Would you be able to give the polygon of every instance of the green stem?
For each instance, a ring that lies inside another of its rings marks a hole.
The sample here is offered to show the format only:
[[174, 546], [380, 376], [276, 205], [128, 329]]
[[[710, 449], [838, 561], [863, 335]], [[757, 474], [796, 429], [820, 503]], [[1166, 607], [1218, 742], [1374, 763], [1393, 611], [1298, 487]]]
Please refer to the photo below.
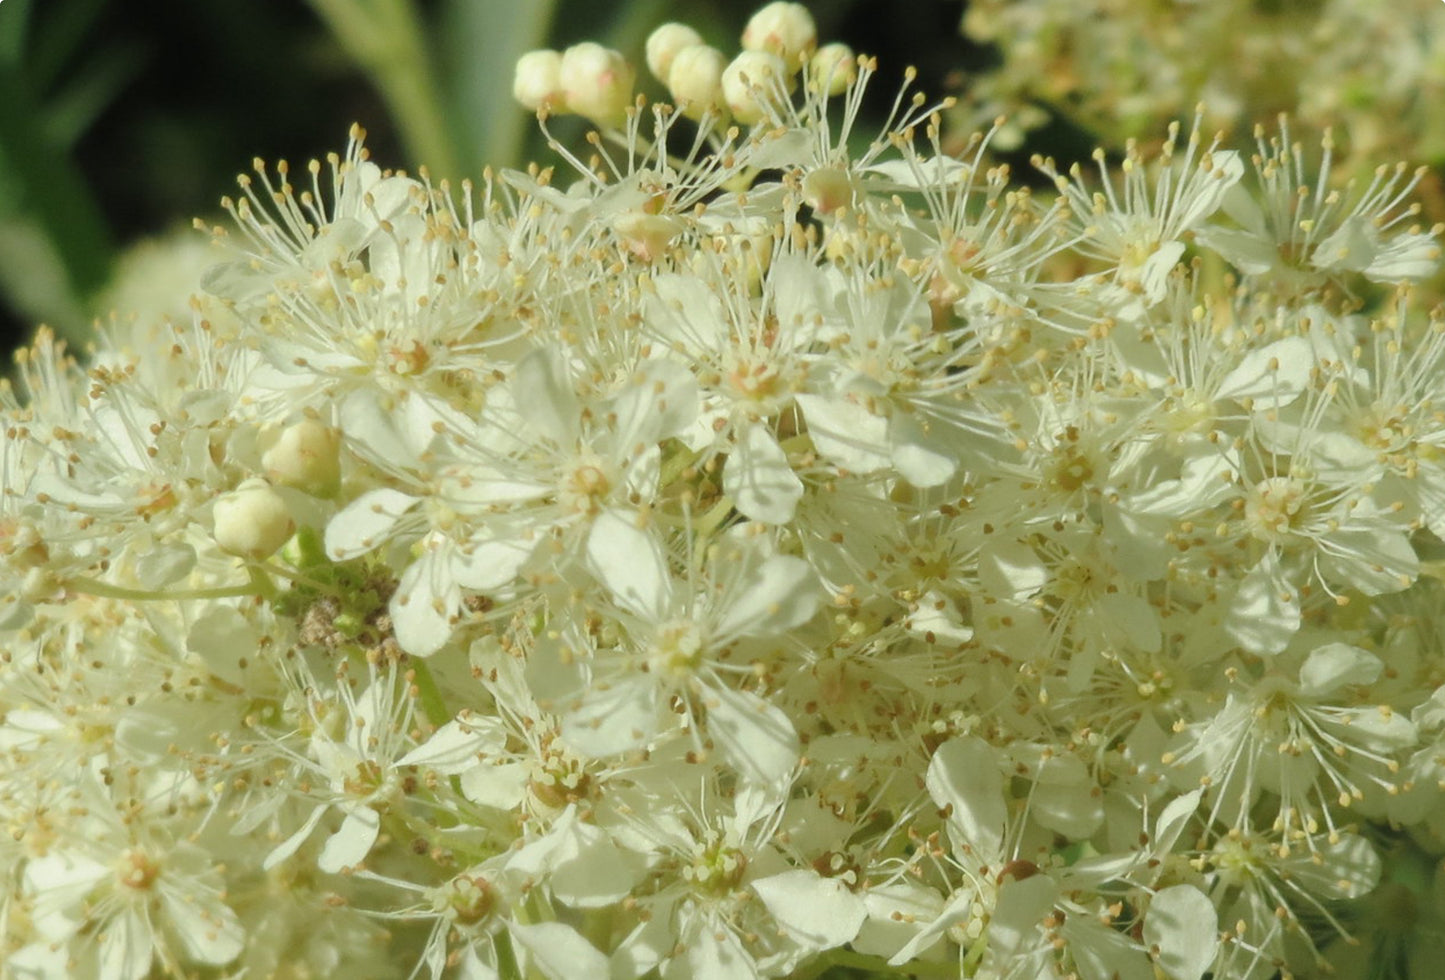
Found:
[[450, 136], [445, 111], [424, 38], [423, 26], [411, 0], [310, 0], [345, 51], [370, 75], [385, 102], [410, 157], [416, 164], [425, 164], [434, 177], [454, 179], [463, 176], [454, 144]]
[[66, 584], [73, 591], [97, 597], [136, 601], [233, 598], [257, 595], [255, 583], [208, 589], [166, 590], [161, 591], [136, 589], [113, 585], [84, 577], [68, 579]]
[[512, 946], [510, 934], [506, 930], [501, 930], [495, 935], [493, 942], [497, 959], [497, 969], [501, 980], [524, 980], [520, 969]]
[[425, 662], [413, 657], [409, 663], [413, 681], [416, 685], [424, 712], [431, 723], [439, 727], [449, 722], [452, 717], [438, 686]]
[[694, 524], [695, 535], [699, 540], [704, 539], [714, 531], [727, 517], [733, 510], [733, 502], [724, 494], [714, 506], [696, 520]]

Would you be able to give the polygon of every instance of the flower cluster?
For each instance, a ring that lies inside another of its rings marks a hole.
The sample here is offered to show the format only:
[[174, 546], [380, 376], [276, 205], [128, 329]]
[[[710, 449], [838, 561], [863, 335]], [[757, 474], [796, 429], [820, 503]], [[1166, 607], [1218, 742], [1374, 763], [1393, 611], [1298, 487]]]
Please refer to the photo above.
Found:
[[545, 169], [493, 174], [459, 192], [372, 164], [356, 131], [346, 153], [296, 175], [283, 165], [245, 177], [189, 322], [128, 333], [78, 364], [44, 336], [20, 358], [21, 391], [6, 390], [0, 509], [0, 871], [0, 972], [17, 977], [699, 978], [814, 977], [840, 964], [881, 977], [1257, 979], [1316, 970], [1360, 931], [1427, 973], [1445, 944], [1445, 654], [1440, 641], [1445, 563], [1445, 314], [1419, 311], [1410, 285], [1437, 273], [1439, 230], [1413, 226], [1407, 172], [1334, 191], [1310, 176], [1328, 161], [1264, 131], [1251, 160], [1194, 131], [1095, 175], [1037, 160], [1057, 193], [1032, 194], [975, 139], [961, 157], [941, 151], [940, 109], [905, 91], [878, 137], [855, 131], [872, 62], [818, 38], [798, 4], [769, 4], [731, 62], [677, 24], [655, 33], [648, 60], [678, 105], [634, 103], [632, 68], [597, 44], [523, 59], [517, 93], [541, 113], [581, 112], [605, 127], [565, 179]]
[[1113, 146], [1130, 137], [1149, 139], [1184, 106], [1201, 99], [1213, 125], [1246, 124], [1284, 111], [1316, 128], [1343, 123], [1351, 136], [1351, 163], [1369, 168], [1385, 154], [1432, 160], [1445, 158], [1445, 119], [1436, 109], [1445, 93], [1445, 23], [1438, 0], [1406, 0], [1386, 6], [1367, 0], [1327, 0], [1306, 4], [1256, 0], [1224, 0], [1212, 3], [1127, 4], [1104, 0], [974, 0], [967, 5], [961, 28], [970, 40], [996, 46], [1000, 63], [970, 79], [965, 115], [986, 119], [1005, 111], [1014, 119], [1007, 136], [1015, 140], [1059, 114]]

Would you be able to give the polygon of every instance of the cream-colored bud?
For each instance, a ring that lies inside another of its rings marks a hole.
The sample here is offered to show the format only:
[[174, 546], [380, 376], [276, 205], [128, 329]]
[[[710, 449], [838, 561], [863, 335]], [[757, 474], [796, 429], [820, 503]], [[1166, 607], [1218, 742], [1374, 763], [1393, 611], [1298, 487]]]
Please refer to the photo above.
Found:
[[765, 51], [779, 56], [785, 61], [789, 72], [795, 72], [805, 64], [817, 45], [816, 23], [803, 4], [779, 1], [768, 4], [754, 13], [748, 22], [742, 36], [742, 47], [747, 51]]
[[584, 42], [568, 48], [562, 55], [559, 76], [567, 110], [582, 115], [601, 125], [616, 126], [624, 121], [627, 108], [632, 104], [635, 73], [621, 53], [592, 42]]
[[664, 84], [669, 84], [671, 68], [677, 55], [686, 48], [701, 44], [703, 40], [697, 31], [687, 25], [674, 22], [661, 25], [650, 34], [645, 44], [645, 58], [649, 70], [656, 79]]
[[802, 181], [803, 200], [821, 216], [830, 216], [839, 210], [852, 207], [855, 199], [853, 183], [847, 169], [842, 167], [824, 167], [809, 172]]
[[857, 78], [857, 61], [855, 53], [848, 45], [841, 43], [830, 43], [819, 48], [809, 61], [807, 73], [809, 89], [835, 96], [841, 94]]
[[745, 125], [762, 121], [767, 116], [766, 107], [769, 103], [775, 104], [786, 97], [790, 80], [782, 59], [773, 54], [761, 51], [743, 51], [723, 71], [721, 82], [724, 100], [736, 119]]
[[214, 539], [221, 550], [236, 556], [253, 560], [260, 560], [270, 556], [291, 537], [295, 526], [284, 498], [264, 480], [253, 478], [245, 481], [235, 489], [218, 497], [213, 506]]
[[273, 482], [297, 488], [317, 496], [328, 496], [335, 491], [340, 478], [340, 432], [317, 419], [305, 418], [285, 428], [261, 457], [266, 475]]
[[560, 79], [562, 55], [553, 50], [544, 49], [527, 52], [518, 58], [514, 72], [513, 97], [524, 107], [530, 110], [546, 109], [556, 112], [567, 111]]
[[671, 215], [649, 214], [639, 209], [623, 213], [614, 220], [614, 229], [629, 251], [645, 261], [654, 261], [664, 254], [669, 244], [683, 229], [683, 223]]
[[722, 81], [723, 73], [727, 66], [727, 59], [720, 51], [707, 45], [697, 44], [684, 49], [675, 56], [667, 82], [669, 92], [683, 114], [695, 120], [700, 119], [710, 110], [715, 116], [725, 111]]

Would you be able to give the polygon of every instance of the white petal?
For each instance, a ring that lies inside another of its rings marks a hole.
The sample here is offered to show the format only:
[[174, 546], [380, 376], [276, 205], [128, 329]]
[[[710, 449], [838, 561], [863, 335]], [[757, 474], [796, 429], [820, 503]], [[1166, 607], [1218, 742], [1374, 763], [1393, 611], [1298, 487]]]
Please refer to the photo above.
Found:
[[1161, 811], [1157, 821], [1154, 837], [1150, 844], [1159, 853], [1167, 853], [1172, 851], [1189, 820], [1196, 813], [1203, 790], [1196, 789], [1172, 799]]
[[786, 779], [797, 764], [800, 755], [799, 738], [787, 715], [779, 708], [751, 693], [733, 691], [720, 685], [706, 688], [707, 730], [730, 763], [748, 778], [768, 786]]
[[921, 929], [887, 961], [892, 966], [902, 966], [933, 945], [952, 927], [971, 918], [978, 898], [977, 893], [970, 887], [965, 887], [952, 895], [946, 905], [937, 913], [937, 917]]
[[1333, 693], [1343, 686], [1372, 684], [1383, 670], [1383, 663], [1377, 656], [1365, 650], [1342, 643], [1329, 643], [1312, 651], [1300, 669], [1300, 693], [1308, 697], [1320, 697]]
[[347, 867], [359, 865], [365, 858], [379, 835], [380, 815], [368, 807], [356, 807], [347, 814], [341, 826], [326, 842], [319, 857], [318, 866], [323, 872], [336, 873]]
[[461, 607], [460, 588], [451, 573], [449, 555], [442, 553], [453, 546], [446, 540], [437, 550], [427, 550], [405, 570], [389, 603], [388, 609], [398, 645], [407, 653], [420, 657], [430, 656], [442, 648], [451, 637], [455, 618]]
[[492, 591], [510, 584], [530, 557], [536, 545], [536, 541], [510, 538], [469, 542], [452, 558], [452, 573], [458, 584], [466, 588], [481, 591]]
[[510, 387], [513, 400], [519, 413], [533, 429], [569, 451], [576, 435], [580, 411], [570, 374], [561, 354], [555, 348], [545, 347], [530, 352], [517, 363]]
[[1097, 601], [1097, 606], [1106, 636], [1115, 644], [1121, 646], [1127, 644], [1143, 652], [1156, 652], [1162, 647], [1162, 636], [1158, 616], [1153, 606], [1141, 596], [1120, 592], [1102, 594]]
[[398, 405], [375, 389], [361, 388], [349, 395], [339, 408], [338, 419], [348, 446], [363, 452], [366, 456], [408, 469], [415, 469], [419, 464], [418, 441], [423, 448], [429, 440], [429, 435], [416, 433], [407, 425], [408, 407]]
[[592, 758], [604, 757], [641, 748], [657, 731], [659, 707], [656, 688], [648, 675], [623, 678], [607, 687], [597, 686], [587, 692], [580, 703], [564, 714], [562, 728], [564, 738], [575, 751]]
[[646, 871], [646, 862], [643, 856], [618, 844], [603, 830], [594, 825], [575, 820], [566, 827], [566, 844], [555, 851], [551, 863], [548, 884], [553, 895], [566, 904], [579, 908], [599, 908], [614, 904], [624, 899]]
[[794, 397], [803, 410], [814, 446], [818, 451], [842, 468], [860, 474], [871, 473], [892, 465], [892, 453], [888, 437], [888, 419], [871, 413], [864, 407], [844, 398], [802, 394]]
[[317, 804], [301, 827], [269, 853], [262, 863], [262, 870], [268, 871], [289, 858], [296, 852], [315, 829], [328, 808], [327, 804]]
[[1162, 889], [1152, 899], [1143, 923], [1143, 937], [1146, 944], [1157, 951], [1156, 958], [1159, 965], [1172, 980], [1198, 980], [1212, 964], [1218, 950], [1218, 912], [1206, 895], [1193, 886], [1180, 884]]
[[199, 896], [179, 896], [167, 895], [164, 905], [173, 931], [184, 946], [190, 959], [204, 964], [217, 965], [228, 963], [240, 954], [245, 945], [245, 930], [234, 912], [218, 899], [204, 900]]
[[366, 493], [349, 504], [328, 523], [325, 534], [326, 554], [333, 560], [345, 560], [372, 550], [384, 541], [400, 517], [413, 507], [420, 498], [390, 488], [379, 488]]
[[1007, 878], [999, 889], [995, 906], [989, 925], [988, 934], [989, 951], [1006, 960], [1020, 951], [1020, 947], [1031, 937], [1042, 919], [1052, 910], [1058, 895], [1058, 884], [1047, 874], [1039, 874], [1020, 880]]
[[1365, 276], [1373, 281], [1392, 283], [1410, 279], [1423, 279], [1433, 276], [1439, 267], [1441, 256], [1441, 246], [1434, 236], [1427, 233], [1406, 233], [1393, 238], [1379, 249], [1375, 257], [1364, 270]]
[[100, 938], [98, 973], [97, 980], [141, 980], [149, 974], [152, 961], [154, 936], [151, 928], [138, 907], [131, 907], [110, 918]]
[[1214, 251], [1242, 272], [1251, 275], [1264, 275], [1280, 260], [1278, 251], [1267, 238], [1243, 230], [1211, 227], [1200, 231], [1195, 240]]
[[528, 954], [529, 965], [553, 980], [579, 980], [583, 978], [604, 978], [609, 975], [608, 962], [605, 956], [567, 925], [557, 922], [544, 922], [528, 925], [513, 922], [508, 926], [511, 934]]
[[1274, 654], [1284, 650], [1301, 625], [1301, 615], [1298, 592], [1286, 579], [1276, 553], [1272, 549], [1244, 576], [1231, 602], [1223, 625], [1225, 632], [1247, 651], [1258, 654]]
[[999, 855], [1007, 814], [1001, 771], [995, 750], [981, 739], [970, 736], [950, 740], [939, 747], [926, 770], [925, 782], [931, 797], [941, 807], [949, 810], [948, 822], [955, 847], [969, 847], [982, 861], [991, 862]]
[[1379, 247], [1378, 233], [1369, 220], [1360, 215], [1352, 215], [1344, 220], [1336, 230], [1317, 245], [1310, 257], [1311, 264], [1320, 269], [1328, 271], [1340, 270], [1361, 271], [1373, 262]]
[[475, 765], [461, 773], [459, 780], [461, 792], [470, 802], [500, 810], [511, 811], [524, 799], [528, 775], [523, 764], [493, 764], [483, 763]]
[[916, 414], [899, 413], [892, 417], [889, 432], [893, 465], [898, 473], [913, 486], [922, 488], [938, 486], [951, 478], [957, 470], [959, 457], [963, 446], [952, 452], [947, 451], [947, 442], [922, 424]]
[[1068, 916], [1060, 933], [1072, 955], [1079, 980], [1157, 980], [1156, 972], [1142, 945], [1125, 933], [1102, 922], [1094, 916]]
[[995, 598], [1028, 599], [1050, 583], [1052, 575], [1047, 565], [1034, 549], [1018, 541], [995, 536], [997, 540], [990, 538], [981, 550], [978, 561], [979, 578], [988, 595]]
[[475, 715], [466, 719], [454, 719], [435, 731], [424, 743], [402, 757], [396, 764], [400, 766], [425, 766], [445, 775], [458, 774], [477, 765], [480, 756], [500, 753], [506, 748], [507, 732], [499, 719]]
[[838, 879], [825, 878], [812, 869], [796, 869], [754, 881], [752, 887], [762, 899], [775, 921], [796, 938], [817, 950], [829, 949], [852, 941], [867, 917], [867, 910], [863, 900]]
[[720, 925], [714, 926], [704, 924], [689, 937], [685, 958], [674, 958], [663, 972], [664, 980], [680, 980], [685, 977], [689, 980], [757, 980], [761, 975], [753, 961], [734, 934]]
[[1324, 839], [1312, 848], [1304, 846], [1294, 848], [1289, 857], [1278, 864], [1279, 872], [1304, 893], [1323, 901], [1356, 899], [1373, 890], [1380, 881], [1382, 864], [1379, 854], [1370, 842], [1359, 834], [1345, 833], [1332, 843]]
[[613, 511], [606, 511], [596, 519], [589, 535], [587, 549], [595, 574], [622, 607], [648, 622], [658, 623], [667, 618], [671, 603], [671, 579], [661, 547], [654, 536], [638, 528], [632, 519]]
[[1219, 209], [1229, 192], [1240, 180], [1244, 172], [1244, 163], [1237, 151], [1227, 150], [1213, 150], [1210, 154], [1211, 170], [1199, 170], [1181, 191], [1178, 197], [1189, 202], [1175, 217], [1176, 234], [1192, 228]]
[[648, 325], [661, 338], [670, 344], [679, 344], [688, 351], [712, 350], [719, 340], [726, 337], [728, 329], [721, 301], [701, 278], [661, 272], [652, 281], [654, 293], [646, 298], [644, 310]]
[[[944, 901], [937, 891], [905, 880], [871, 887], [864, 892], [864, 902], [869, 917], [851, 943], [852, 949], [863, 954], [889, 958], [912, 940], [925, 926], [938, 918], [944, 907]], [[916, 953], [926, 953], [933, 943], [929, 942], [916, 946]]]
[[1323, 574], [1330, 582], [1343, 583], [1371, 596], [1398, 592], [1412, 584], [1419, 574], [1419, 560], [1405, 532], [1382, 529], [1342, 529], [1332, 532], [1321, 541], [1321, 550], [1326, 552], [1320, 562]]
[[754, 423], [743, 432], [724, 466], [723, 491], [732, 500], [739, 511], [749, 519], [771, 524], [784, 524], [792, 520], [797, 504], [804, 492], [803, 485], [788, 462], [787, 457], [766, 425]]
[[[1031, 812], [1039, 824], [1072, 840], [1087, 840], [1102, 824], [1104, 817], [1103, 793], [1096, 792], [1092, 779], [1076, 784], [1041, 781], [1035, 786], [1031, 801]], [[1074, 757], [1064, 757], [1075, 763], [1082, 769], [1082, 763]]]
[[174, 542], [159, 542], [138, 557], [132, 566], [136, 584], [150, 590], [158, 590], [179, 580], [189, 573], [195, 565], [197, 556], [194, 548], [189, 543]]
[[654, 359], [643, 364], [629, 386], [617, 397], [614, 408], [620, 450], [630, 451], [639, 443], [649, 445], [678, 434], [691, 425], [697, 414], [699, 406], [697, 384], [693, 374], [682, 365], [674, 362]]
[[1314, 351], [1308, 340], [1302, 337], [1289, 337], [1247, 353], [1226, 376], [1215, 393], [1216, 398], [1244, 399], [1265, 399], [1270, 407], [1279, 407], [1292, 401], [1303, 391], [1315, 366]]
[[110, 871], [104, 864], [79, 854], [58, 851], [32, 858], [24, 863], [24, 878], [27, 891], [35, 893], [54, 893], [56, 897], [65, 896], [65, 902], [77, 901], [100, 881], [109, 875]]
[[817, 611], [820, 597], [811, 566], [803, 560], [794, 556], [774, 555], [767, 559], [748, 576], [750, 583], [745, 590], [730, 600], [715, 625], [713, 639], [715, 643], [726, 643], [739, 636], [764, 636], [777, 635], [808, 622]]

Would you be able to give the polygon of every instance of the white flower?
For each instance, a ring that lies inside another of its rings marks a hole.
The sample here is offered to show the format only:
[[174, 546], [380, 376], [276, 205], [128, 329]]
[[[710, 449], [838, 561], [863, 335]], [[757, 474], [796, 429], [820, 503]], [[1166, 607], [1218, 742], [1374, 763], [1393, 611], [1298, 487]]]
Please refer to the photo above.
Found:
[[787, 778], [798, 761], [798, 737], [785, 713], [762, 697], [738, 685], [754, 672], [751, 664], [740, 654], [810, 620], [819, 604], [812, 573], [800, 558], [767, 553], [765, 543], [729, 535], [717, 543], [708, 563], [681, 582], [674, 578], [657, 538], [620, 514], [608, 512], [597, 519], [587, 547], [592, 568], [623, 615], [623, 634], [616, 649], [596, 648], [574, 631], [559, 640], [580, 645], [566, 656], [579, 659], [581, 688], [559, 704], [568, 740], [580, 750], [600, 756], [636, 749], [675, 729], [672, 699], [680, 700], [696, 742], [700, 725], [726, 761], [748, 780], [774, 786]]

